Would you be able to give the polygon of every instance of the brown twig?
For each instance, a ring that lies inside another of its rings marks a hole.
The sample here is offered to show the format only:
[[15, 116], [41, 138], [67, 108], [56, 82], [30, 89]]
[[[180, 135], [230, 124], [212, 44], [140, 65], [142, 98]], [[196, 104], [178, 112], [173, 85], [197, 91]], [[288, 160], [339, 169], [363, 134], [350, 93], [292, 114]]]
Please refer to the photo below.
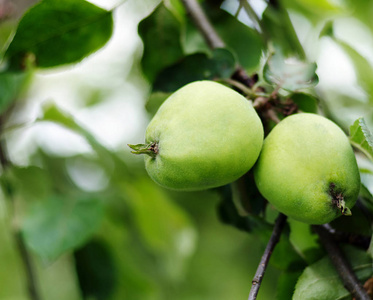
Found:
[[[25, 272], [28, 291], [28, 293], [30, 300], [41, 300], [41, 298], [37, 287], [36, 278], [34, 270], [32, 263], [31, 256], [26, 246], [24, 239], [20, 230], [17, 224], [13, 228], [12, 232], [23, 266]], [[4, 174], [7, 170], [7, 169], [11, 167], [11, 162], [9, 158], [5, 141], [3, 135], [5, 121], [9, 115], [13, 107], [12, 107], [0, 115], [0, 163]], [[9, 197], [14, 207], [14, 200], [10, 195]]]
[[198, 0], [182, 0], [182, 1], [187, 12], [199, 30], [202, 34], [209, 47], [213, 49], [218, 48], [224, 48], [225, 44], [217, 33], [214, 28], [211, 24], [206, 15], [197, 1]]
[[264, 116], [265, 114], [267, 120], [271, 120], [277, 124], [281, 121], [277, 115], [276, 111], [272, 108], [267, 109], [264, 113]]
[[317, 233], [323, 246], [326, 250], [334, 266], [343, 282], [344, 286], [351, 294], [354, 298], [361, 300], [372, 300], [359, 282], [349, 263], [346, 259], [343, 253], [335, 241], [332, 235], [322, 226], [313, 226], [313, 230]]
[[[196, 26], [203, 36], [207, 44], [211, 49], [222, 48], [226, 47], [225, 43], [218, 34], [212, 25], [207, 16], [204, 12], [197, 0], [182, 0], [184, 6], [188, 14]], [[244, 84], [250, 88], [254, 85], [256, 81], [246, 73], [242, 66], [237, 66], [236, 70], [232, 76], [232, 79], [236, 80]]]
[[371, 237], [366, 236], [359, 234], [352, 233], [339, 231], [332, 228], [329, 224], [322, 225], [322, 227], [328, 231], [333, 237], [336, 242], [341, 243], [346, 243], [367, 250], [369, 247], [371, 241]]
[[249, 296], [248, 300], [252, 300], [256, 299], [260, 286], [268, 264], [269, 260], [274, 249], [276, 245], [279, 241], [282, 231], [286, 223], [287, 216], [280, 213], [275, 222], [271, 237], [270, 238], [259, 264], [253, 280], [252, 281], [252, 285]]

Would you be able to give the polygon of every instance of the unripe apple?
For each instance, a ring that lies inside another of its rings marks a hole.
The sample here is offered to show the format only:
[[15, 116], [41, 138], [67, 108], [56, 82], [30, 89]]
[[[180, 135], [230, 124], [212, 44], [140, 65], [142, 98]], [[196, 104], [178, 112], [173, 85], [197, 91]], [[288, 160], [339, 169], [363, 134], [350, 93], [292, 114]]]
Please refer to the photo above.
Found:
[[342, 130], [333, 122], [319, 115], [306, 113], [286, 117], [269, 133], [264, 142], [262, 151], [254, 170], [255, 181], [260, 192], [273, 206], [286, 215], [300, 221], [311, 224], [323, 224], [331, 221], [342, 214], [347, 215], [351, 214], [350, 210], [356, 202], [360, 187], [360, 176], [355, 156], [348, 139]]
[[195, 81], [181, 88], [171, 95], [161, 106], [147, 128], [146, 133], [146, 144], [129, 145], [135, 154], [146, 154], [145, 159], [146, 169], [151, 178], [160, 185], [171, 189], [189, 191], [206, 189], [227, 184], [236, 180], [248, 171], [255, 163], [259, 155], [262, 145], [264, 136], [262, 122], [253, 108], [251, 102], [235, 91], [221, 84], [211, 81]]

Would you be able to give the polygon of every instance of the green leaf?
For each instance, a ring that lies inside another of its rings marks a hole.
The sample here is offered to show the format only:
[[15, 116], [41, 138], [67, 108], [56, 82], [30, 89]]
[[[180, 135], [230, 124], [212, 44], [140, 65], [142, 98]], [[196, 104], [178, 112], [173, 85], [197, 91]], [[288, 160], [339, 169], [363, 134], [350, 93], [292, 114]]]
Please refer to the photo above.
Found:
[[17, 193], [22, 195], [22, 199], [27, 199], [27, 202], [31, 200], [43, 200], [49, 195], [52, 190], [52, 184], [50, 176], [45, 170], [35, 166], [22, 167], [18, 167], [14, 166], [11, 170], [12, 176], [15, 180], [14, 187]]
[[82, 292], [84, 299], [89, 299], [90, 297], [99, 300], [106, 300], [112, 295], [115, 286], [118, 281], [117, 271], [110, 251], [107, 245], [101, 240], [93, 240], [81, 248], [74, 252], [74, 260], [78, 278], [80, 289]]
[[[346, 232], [368, 236], [370, 236], [372, 233], [371, 219], [367, 217], [366, 213], [361, 210], [357, 204], [351, 209], [352, 215], [344, 220], [342, 218], [338, 218], [334, 220], [329, 224], [338, 231]], [[365, 205], [365, 201], [361, 201], [361, 204]]]
[[[237, 20], [236, 18], [220, 8], [216, 2], [206, 3], [205, 11], [210, 19], [219, 36], [220, 36], [226, 45], [226, 48], [230, 50], [237, 58], [238, 63], [245, 69], [251, 72], [255, 71], [259, 65], [264, 45], [262, 37], [256, 31]], [[210, 53], [211, 51], [203, 37], [195, 25], [189, 18], [185, 18], [182, 35], [182, 41], [183, 49], [186, 54], [201, 53]]]
[[158, 110], [161, 105], [171, 94], [172, 93], [157, 92], [155, 92], [151, 94], [145, 106], [146, 110], [153, 116]]
[[250, 170], [250, 172], [246, 174], [234, 182], [229, 185], [232, 191], [231, 200], [230, 196], [225, 200], [233, 201], [239, 215], [241, 216], [245, 216], [249, 215], [258, 216], [265, 214], [265, 212], [267, 201], [260, 193], [255, 183], [253, 174]]
[[361, 22], [365, 23], [365, 25], [369, 28], [372, 33], [373, 31], [373, 26], [371, 16], [371, 12], [373, 9], [373, 2], [369, 1], [361, 0], [347, 0], [343, 2], [343, 6], [347, 5], [346, 10], [349, 12], [354, 12], [354, 16]]
[[25, 57], [31, 54], [35, 57], [35, 65], [42, 68], [52, 67], [64, 64], [73, 63], [80, 61], [85, 57], [102, 47], [109, 39], [112, 33], [113, 22], [112, 17], [112, 13], [83, 0], [44, 0], [37, 4], [27, 11], [21, 20], [14, 38], [4, 56], [9, 59], [10, 69], [23, 69]]
[[372, 170], [364, 169], [360, 169], [361, 187], [359, 196], [361, 202], [367, 210], [369, 210], [373, 215], [373, 172]]
[[[128, 299], [162, 299], [156, 296], [161, 288], [158, 281], [159, 277], [154, 274], [163, 266], [152, 256], [145, 252], [143, 246], [139, 246], [141, 239], [138, 238], [138, 231], [129, 223], [125, 213], [121, 212], [121, 209], [115, 209], [115, 217], [106, 213], [103, 223], [97, 235], [109, 247], [111, 256], [117, 273], [116, 277], [117, 281], [114, 291], [114, 295], [108, 299], [123, 299], [124, 297]], [[119, 201], [118, 206], [123, 209], [123, 202]]]
[[263, 13], [261, 23], [263, 30], [263, 36], [272, 43], [275, 47], [279, 47], [283, 53], [287, 56], [294, 56], [304, 60], [305, 54], [302, 46], [299, 40], [295, 31], [287, 10], [283, 7], [282, 2], [277, 2], [276, 1], [277, 5], [272, 4], [268, 5], [266, 9]]
[[159, 71], [165, 67], [170, 65], [183, 56], [180, 40], [180, 24], [173, 14], [162, 4], [160, 4], [151, 15], [140, 23], [138, 29], [139, 33], [144, 45], [144, 50], [141, 63], [143, 72], [149, 81], [152, 83]]
[[277, 287], [276, 300], [287, 300], [289, 299], [289, 295], [293, 295], [295, 287], [296, 284], [298, 279], [302, 272], [298, 271], [284, 271], [286, 272], [282, 272], [278, 280]]
[[281, 2], [287, 9], [292, 11], [296, 11], [302, 14], [310, 21], [316, 26], [321, 21], [325, 21], [326, 19], [333, 18], [336, 14], [346, 13], [347, 9], [345, 5], [340, 2], [334, 2], [327, 0], [285, 0]]
[[348, 132], [350, 125], [354, 123], [356, 119], [363, 116], [367, 118], [373, 115], [373, 106], [367, 104], [364, 99], [358, 98], [344, 94], [340, 93], [339, 91], [330, 89], [330, 90], [325, 89], [323, 93], [323, 97], [319, 99], [321, 103], [321, 106], [327, 117], [332, 120], [340, 126], [344, 131]]
[[294, 58], [285, 58], [280, 51], [276, 51], [276, 52], [270, 55], [264, 67], [263, 71], [264, 79], [269, 83], [275, 85], [280, 88], [293, 92], [297, 91], [301, 89], [305, 89], [310, 88], [314, 86], [318, 83], [318, 78], [315, 72], [316, 68], [317, 68], [316, 63], [308, 63], [300, 61]]
[[185, 21], [186, 14], [185, 9], [181, 1], [177, 0], [166, 0], [168, 1], [163, 1], [164, 6], [167, 7], [168, 10], [173, 13], [173, 14], [181, 23]]
[[0, 57], [2, 57], [9, 43], [10, 38], [11, 38], [14, 33], [17, 26], [17, 24], [16, 20], [6, 20], [2, 19], [1, 21], [0, 28]]
[[220, 9], [217, 11], [210, 12], [211, 19], [218, 33], [226, 44], [228, 49], [237, 57], [237, 61], [242, 67], [251, 72], [256, 71], [259, 66], [264, 44], [261, 34], [260, 36], [256, 31], [242, 23], [228, 13]]
[[22, 229], [27, 245], [43, 259], [49, 262], [54, 260], [67, 251], [74, 249], [84, 244], [92, 235], [99, 226], [103, 213], [103, 205], [100, 200], [92, 198], [67, 198], [59, 196], [53, 196], [42, 202], [35, 203], [27, 213], [22, 224]]
[[[296, 285], [295, 292], [292, 299], [295, 300], [328, 299], [347, 299], [351, 295], [344, 287], [338, 274], [330, 260], [329, 257], [325, 257], [306, 268], [300, 277]], [[368, 256], [366, 252], [352, 247], [345, 247], [345, 254], [352, 266], [353, 270], [360, 281], [363, 282], [373, 275], [372, 263], [372, 259]]]
[[353, 64], [356, 74], [358, 83], [366, 92], [369, 97], [370, 105], [373, 105], [373, 69], [369, 61], [356, 50], [348, 44], [338, 39], [334, 38], [334, 39], [342, 48], [350, 58]]
[[5, 72], [0, 74], [0, 113], [4, 112], [9, 106], [9, 105], [19, 97], [24, 89], [26, 84], [28, 83], [32, 73], [26, 72]]
[[175, 64], [162, 70], [158, 75], [154, 82], [154, 86], [153, 87], [154, 91], [168, 92], [172, 92], [193, 81], [202, 80], [211, 80], [215, 79], [228, 78], [233, 74], [235, 66], [235, 59], [232, 53], [225, 49], [214, 49], [212, 57], [208, 57], [206, 54], [200, 53], [190, 55], [185, 57]]
[[353, 146], [357, 148], [365, 154], [369, 159], [373, 161], [373, 136], [366, 124], [364, 118], [358, 118], [350, 128], [350, 141]]
[[338, 38], [334, 35], [334, 27], [332, 21], [328, 21], [325, 25], [320, 34], [320, 37], [325, 36], [329, 37], [342, 48], [342, 49], [349, 57], [354, 67], [359, 85], [364, 89], [369, 97], [370, 104], [373, 104], [373, 95], [372, 97], [373, 89], [372, 85], [373, 83], [373, 69], [369, 61], [361, 54], [354, 48], [349, 44], [342, 40]]
[[189, 258], [194, 251], [196, 240], [196, 232], [187, 215], [177, 206], [172, 201], [167, 194], [147, 177], [140, 177], [136, 180], [123, 186], [123, 191], [127, 195], [126, 199], [132, 209], [133, 217], [145, 246], [152, 252], [156, 254], [164, 261], [166, 272], [171, 274], [175, 277], [179, 277], [182, 273], [185, 261]]
[[[247, 199], [249, 203], [246, 203], [246, 199], [241, 199], [238, 189], [244, 187], [245, 181], [240, 181], [233, 184], [220, 187], [218, 190], [222, 199], [218, 207], [218, 214], [221, 222], [227, 224], [231, 225], [243, 231], [259, 233], [266, 238], [272, 229], [272, 225], [267, 222], [262, 218], [254, 214], [264, 210], [263, 198], [259, 195], [258, 198], [252, 197], [257, 194], [256, 186], [246, 187], [245, 192], [248, 196]], [[248, 182], [252, 182], [250, 178]]]
[[323, 253], [318, 244], [318, 239], [317, 235], [312, 232], [309, 224], [306, 224], [289, 218], [288, 221], [290, 228], [290, 234], [289, 239], [294, 248], [305, 261], [309, 264], [313, 263], [322, 257]]
[[303, 93], [294, 93], [289, 96], [298, 107], [301, 111], [306, 112], [313, 113], [317, 113], [318, 109], [318, 99], [313, 96], [309, 94]]
[[302, 270], [306, 267], [306, 263], [296, 251], [290, 242], [288, 237], [286, 235], [282, 235], [280, 242], [276, 246], [271, 257], [270, 264], [281, 270], [288, 271], [295, 271]]

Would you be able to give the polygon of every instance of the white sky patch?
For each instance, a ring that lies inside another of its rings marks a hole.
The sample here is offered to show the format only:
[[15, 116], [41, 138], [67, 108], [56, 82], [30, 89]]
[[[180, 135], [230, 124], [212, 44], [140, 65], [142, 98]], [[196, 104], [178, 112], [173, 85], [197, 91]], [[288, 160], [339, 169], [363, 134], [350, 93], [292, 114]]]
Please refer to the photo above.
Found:
[[363, 90], [358, 86], [356, 74], [352, 62], [339, 46], [329, 38], [322, 38], [320, 41], [320, 49], [319, 56], [317, 60], [317, 73], [319, 77], [319, 82], [318, 87], [324, 89], [337, 90], [341, 93], [362, 98], [366, 97]]
[[[221, 8], [234, 16], [235, 16], [240, 6], [240, 1], [238, 0], [226, 0], [222, 3]], [[267, 6], [267, 3], [263, 0], [257, 0], [251, 1], [247, 0], [247, 1], [258, 17], [260, 20], [262, 17], [262, 15]], [[248, 15], [244, 8], [245, 7], [242, 7], [237, 17], [238, 20], [248, 26], [252, 28], [255, 28], [259, 30], [258, 26], [251, 19]]]
[[[145, 132], [145, 128], [149, 120], [143, 111], [144, 103], [141, 93], [134, 87], [130, 85], [124, 85], [123, 88], [119, 89], [105, 101], [98, 105], [80, 111], [75, 115], [82, 125], [96, 136], [99, 141], [103, 143], [106, 147], [114, 149], [126, 147], [126, 143], [131, 143], [136, 140], [140, 132]], [[141, 134], [142, 140], [144, 136]]]
[[351, 46], [355, 49], [364, 57], [369, 61], [373, 67], [373, 38], [369, 28], [357, 19], [353, 18], [342, 18], [340, 19], [336, 19], [334, 23], [334, 33], [337, 38], [345, 42]]
[[67, 165], [66, 165], [68, 173], [78, 187], [86, 191], [91, 192], [97, 192], [106, 188], [109, 182], [109, 178], [102, 168], [98, 165], [88, 160], [84, 160], [83, 158], [78, 158], [71, 160], [67, 161]]
[[[144, 15], [150, 12], [156, 1], [152, 0], [139, 1], [135, 0], [128, 0], [113, 12], [114, 22], [114, 32], [108, 43], [102, 48], [79, 63], [65, 66], [38, 71], [28, 92], [24, 118], [28, 123], [40, 115], [40, 106], [45, 101], [55, 102], [58, 106], [72, 115], [104, 145], [110, 148], [123, 148], [125, 144], [131, 141], [137, 142], [137, 137], [143, 138], [143, 132], [148, 121], [148, 117], [144, 109], [145, 99], [147, 95], [147, 86], [135, 86], [128, 82], [134, 56], [141, 47], [141, 41], [137, 33], [137, 25]], [[82, 137], [60, 126], [48, 123], [34, 125], [30, 128], [24, 128], [13, 133], [8, 144], [9, 149], [15, 162], [25, 166], [28, 162], [28, 158], [39, 145], [55, 155], [68, 156], [92, 151], [90, 147]], [[103, 91], [103, 101], [93, 106], [85, 107], [85, 93], [81, 90], [86, 87], [89, 91], [90, 87], [98, 91]], [[121, 1], [96, 0], [91, 2], [109, 10]]]

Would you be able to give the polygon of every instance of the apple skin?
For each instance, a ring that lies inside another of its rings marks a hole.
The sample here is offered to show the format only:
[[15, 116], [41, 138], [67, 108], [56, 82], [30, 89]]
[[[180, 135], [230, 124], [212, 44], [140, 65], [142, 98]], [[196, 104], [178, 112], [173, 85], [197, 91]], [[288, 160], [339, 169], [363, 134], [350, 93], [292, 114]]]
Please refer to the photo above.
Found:
[[360, 186], [360, 176], [354, 153], [347, 137], [341, 129], [333, 122], [319, 115], [304, 113], [288, 116], [273, 128], [265, 140], [261, 154], [254, 169], [255, 182], [262, 195], [278, 210], [288, 216], [305, 223], [312, 224], [323, 224], [331, 221], [342, 214], [340, 209], [332, 201], [342, 195], [347, 207], [352, 208], [358, 197]]
[[211, 81], [197, 81], [186, 85], [175, 92], [163, 103], [148, 126], [146, 132], [146, 143], [156, 145], [157, 152], [154, 157], [146, 155], [145, 160], [146, 169], [151, 178], [160, 185], [169, 189], [189, 191], [206, 189], [221, 186], [234, 181], [247, 172], [256, 162], [262, 147], [264, 135], [262, 122], [253, 107], [251, 102], [235, 91], [221, 84]]

